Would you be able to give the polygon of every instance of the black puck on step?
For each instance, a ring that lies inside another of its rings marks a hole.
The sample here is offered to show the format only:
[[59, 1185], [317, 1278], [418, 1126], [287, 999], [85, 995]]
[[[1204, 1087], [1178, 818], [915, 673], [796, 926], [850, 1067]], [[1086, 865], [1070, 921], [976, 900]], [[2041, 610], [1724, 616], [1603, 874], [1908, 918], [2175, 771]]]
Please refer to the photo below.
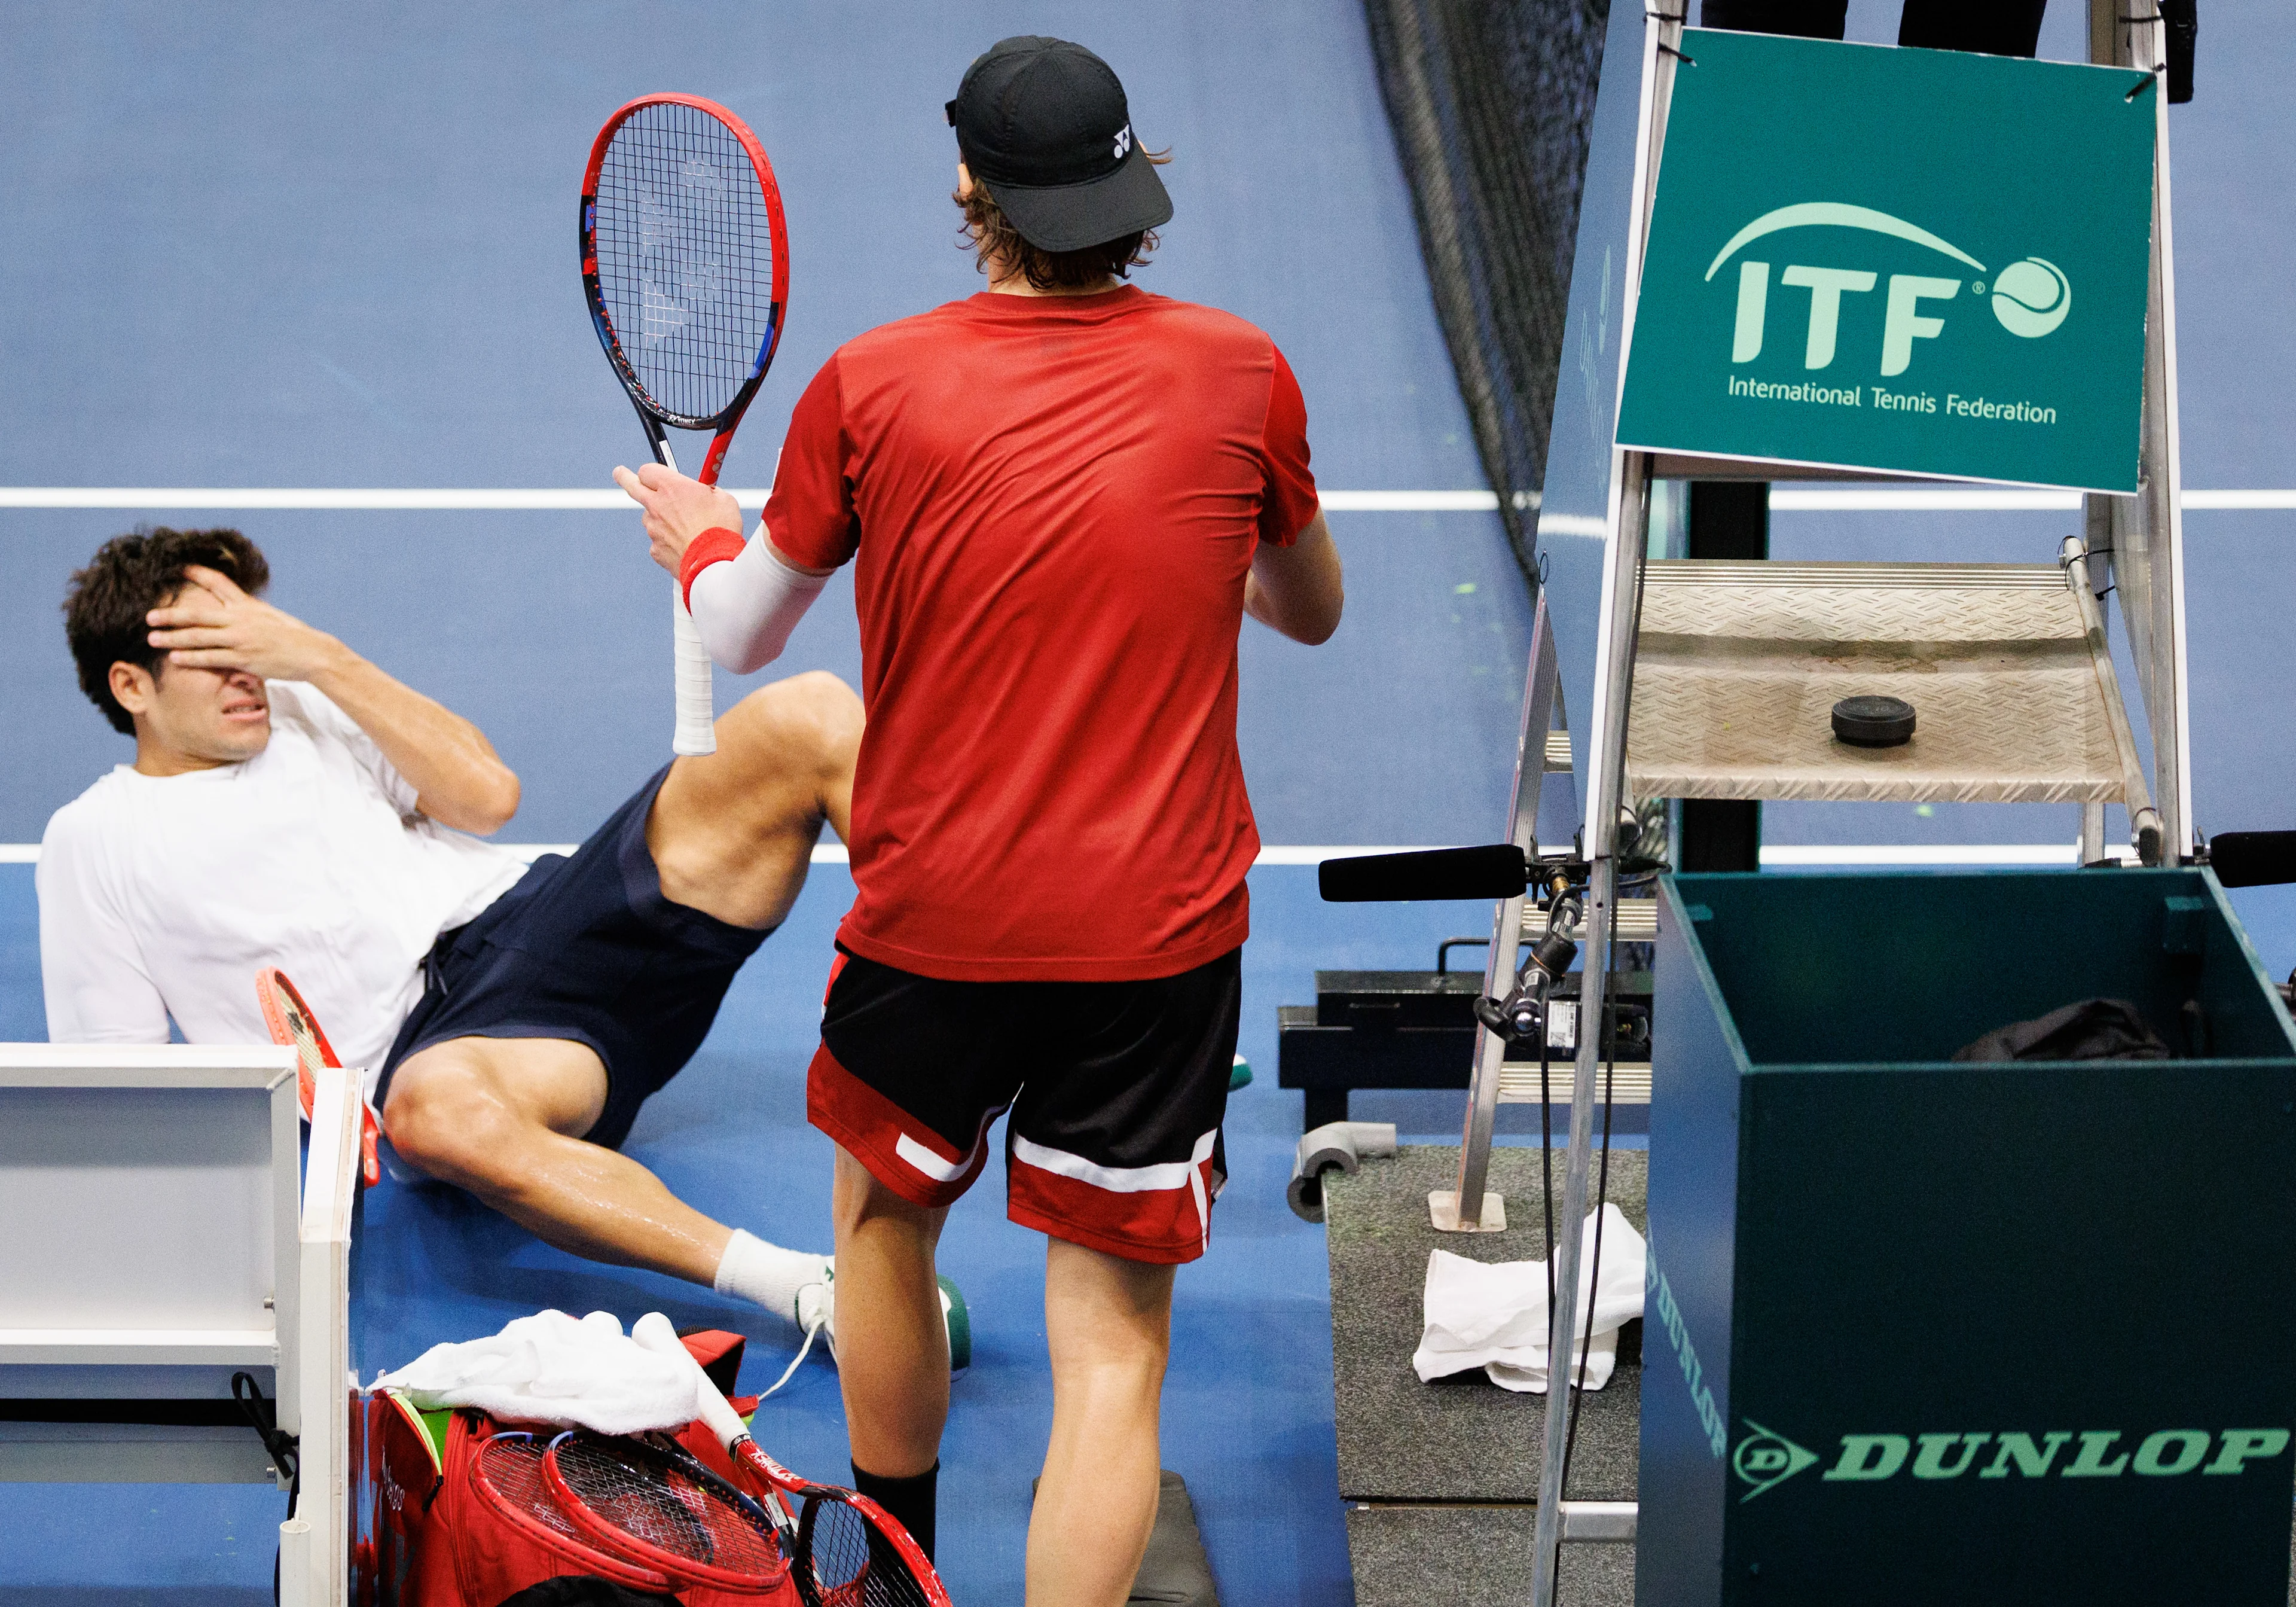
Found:
[[1854, 696], [1836, 701], [1832, 709], [1832, 727], [1838, 741], [1862, 747], [1887, 747], [1905, 744], [1915, 733], [1915, 711], [1912, 705], [1899, 699], [1885, 696]]

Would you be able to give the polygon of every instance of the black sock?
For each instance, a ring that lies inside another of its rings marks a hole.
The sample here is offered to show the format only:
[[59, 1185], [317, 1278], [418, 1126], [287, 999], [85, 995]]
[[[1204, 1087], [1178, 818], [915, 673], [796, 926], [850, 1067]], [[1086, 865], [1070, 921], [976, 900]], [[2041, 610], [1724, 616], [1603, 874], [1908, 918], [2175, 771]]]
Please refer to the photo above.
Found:
[[937, 1480], [939, 1466], [938, 1461], [930, 1470], [914, 1476], [893, 1478], [869, 1473], [852, 1464], [855, 1490], [876, 1502], [904, 1527], [930, 1560], [934, 1554]]

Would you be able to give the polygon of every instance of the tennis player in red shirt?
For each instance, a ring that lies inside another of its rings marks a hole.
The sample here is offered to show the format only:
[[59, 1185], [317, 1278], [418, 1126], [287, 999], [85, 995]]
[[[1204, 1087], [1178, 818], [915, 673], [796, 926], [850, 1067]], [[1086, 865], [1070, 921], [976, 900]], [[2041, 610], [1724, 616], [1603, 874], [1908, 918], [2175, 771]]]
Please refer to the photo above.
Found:
[[1046, 1309], [1055, 1418], [1028, 1545], [1028, 1601], [1036, 1607], [1117, 1607], [1130, 1591], [1158, 1505], [1158, 1415], [1175, 1267], [1204, 1253], [1223, 1170], [1219, 1134], [1237, 1030], [1248, 872], [1259, 845], [1236, 749], [1237, 635], [1245, 612], [1300, 643], [1321, 644], [1340, 622], [1341, 571], [1310, 477], [1301, 391], [1267, 333], [1235, 317], [1120, 283], [1172, 209], [1111, 70], [1077, 45], [1009, 38], [973, 62], [947, 111], [961, 152], [957, 188], [988, 291], [859, 336], [829, 359], [797, 405], [760, 534], [745, 544], [732, 499], [653, 466], [616, 477], [644, 506], [656, 559], [684, 577], [694, 618], [719, 661], [746, 672], [773, 658], [829, 571], [853, 561], [867, 706], [851, 814], [856, 902], [844, 922], [808, 1096], [810, 1119], [836, 1141], [838, 1353], [857, 1482], [931, 1542], [934, 1476], [949, 1393], [932, 1254], [946, 1211], [984, 1168], [989, 1125], [1007, 1110], [1008, 1216], [1047, 1235]]

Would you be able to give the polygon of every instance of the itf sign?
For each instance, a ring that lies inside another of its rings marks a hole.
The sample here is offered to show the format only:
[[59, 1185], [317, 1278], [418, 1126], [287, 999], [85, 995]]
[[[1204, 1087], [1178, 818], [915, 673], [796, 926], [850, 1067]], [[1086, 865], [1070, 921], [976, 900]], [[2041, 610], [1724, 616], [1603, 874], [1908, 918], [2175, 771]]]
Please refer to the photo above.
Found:
[[1616, 439], [1636, 448], [2128, 493], [2136, 490], [2157, 90], [2150, 75], [2125, 70], [1687, 29], [1677, 70]]

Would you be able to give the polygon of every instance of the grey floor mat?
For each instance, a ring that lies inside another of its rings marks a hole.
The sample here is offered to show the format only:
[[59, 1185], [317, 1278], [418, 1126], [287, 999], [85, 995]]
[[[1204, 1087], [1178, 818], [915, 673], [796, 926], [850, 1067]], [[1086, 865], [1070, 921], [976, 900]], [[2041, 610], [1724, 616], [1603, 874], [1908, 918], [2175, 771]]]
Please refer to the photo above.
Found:
[[[1348, 1512], [1348, 1532], [1358, 1607], [1525, 1607], [1530, 1599], [1534, 1511], [1529, 1506], [1358, 1507]], [[1603, 1544], [1565, 1546], [1558, 1584], [1558, 1607], [1634, 1607], [1634, 1563], [1632, 1546]]]
[[[1325, 1177], [1341, 1489], [1348, 1499], [1528, 1501], [1536, 1497], [1546, 1398], [1502, 1390], [1483, 1380], [1424, 1385], [1409, 1365], [1421, 1331], [1423, 1291], [1429, 1252], [1436, 1247], [1483, 1262], [1538, 1259], [1544, 1255], [1539, 1151], [1514, 1146], [1492, 1152], [1489, 1187], [1506, 1195], [1509, 1230], [1496, 1234], [1439, 1234], [1430, 1226], [1425, 1199], [1430, 1190], [1455, 1185], [1458, 1150], [1450, 1146], [1406, 1146], [1390, 1160], [1368, 1161], [1352, 1177], [1332, 1172]], [[1586, 1395], [1572, 1464], [1571, 1495], [1587, 1499], [1631, 1499], [1636, 1488], [1641, 1325], [1635, 1324], [1621, 1345], [1620, 1364], [1604, 1390]], [[1614, 1150], [1611, 1155], [1609, 1195], [1639, 1231], [1646, 1231], [1646, 1156], [1642, 1151]], [[1562, 1192], [1563, 1160], [1558, 1151], [1554, 1169], [1557, 1195]]]

